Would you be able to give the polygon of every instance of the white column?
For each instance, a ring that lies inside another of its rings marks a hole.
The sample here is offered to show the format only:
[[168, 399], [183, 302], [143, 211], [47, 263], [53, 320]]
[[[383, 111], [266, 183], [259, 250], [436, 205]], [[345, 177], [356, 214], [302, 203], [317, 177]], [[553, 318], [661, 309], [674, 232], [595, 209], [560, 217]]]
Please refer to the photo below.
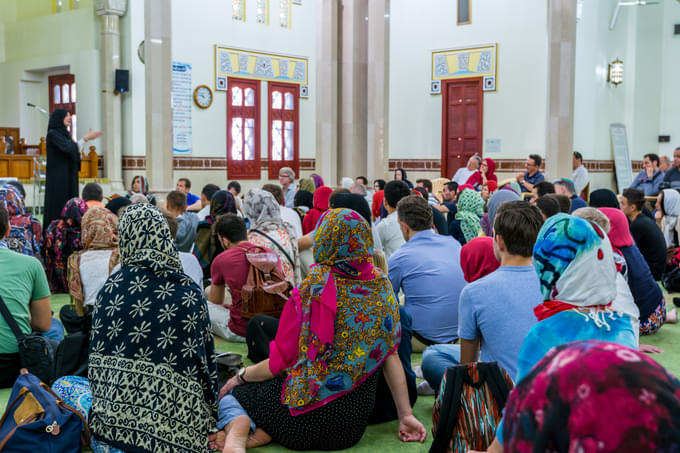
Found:
[[121, 96], [114, 93], [115, 83], [115, 71], [120, 68], [120, 31], [119, 27], [120, 17], [125, 15], [127, 8], [127, 0], [97, 0], [95, 4], [95, 13], [101, 17], [102, 37], [101, 51], [102, 81], [102, 149], [98, 151], [104, 156], [104, 177], [109, 179], [114, 191], [123, 190], [122, 165], [122, 133]]
[[546, 179], [554, 179], [560, 177], [570, 177], [572, 173], [573, 138], [574, 122], [574, 85], [576, 30], [576, 0], [551, 0], [549, 4], [548, 19], [548, 100], [546, 146]]
[[[367, 98], [367, 167], [366, 176], [370, 179], [388, 179], [388, 162], [389, 158], [388, 133], [389, 87], [389, 35], [390, 13], [390, 0], [370, 0], [368, 7], [368, 39]], [[372, 181], [368, 182], [372, 187]]]
[[165, 194], [174, 189], [173, 172], [172, 121], [171, 90], [171, 69], [172, 65], [171, 46], [172, 29], [171, 24], [171, 2], [164, 0], [145, 0], [145, 70], [146, 116], [146, 174], [149, 180], [151, 192], [159, 194], [159, 202], [164, 199]]
[[316, 76], [316, 89], [312, 94], [316, 99], [316, 139], [315, 172], [321, 176], [328, 185], [334, 184], [337, 177], [338, 147], [338, 63], [339, 9], [338, 0], [314, 0], [319, 2], [317, 13], [317, 43]]

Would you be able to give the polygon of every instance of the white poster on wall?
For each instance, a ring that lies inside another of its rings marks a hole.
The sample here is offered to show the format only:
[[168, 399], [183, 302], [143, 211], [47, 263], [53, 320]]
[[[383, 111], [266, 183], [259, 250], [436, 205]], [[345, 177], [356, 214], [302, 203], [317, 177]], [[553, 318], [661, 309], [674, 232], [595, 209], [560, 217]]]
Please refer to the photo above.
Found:
[[627, 140], [626, 127], [622, 124], [615, 123], [610, 125], [610, 135], [612, 152], [614, 156], [615, 170], [618, 189], [618, 193], [622, 192], [624, 188], [630, 187], [633, 181], [632, 168], [632, 164], [629, 152]]
[[172, 62], [172, 93], [173, 125], [173, 152], [176, 154], [186, 155], [191, 154], [192, 148], [192, 127], [191, 108], [192, 110], [191, 76], [192, 68], [190, 64], [177, 62]]

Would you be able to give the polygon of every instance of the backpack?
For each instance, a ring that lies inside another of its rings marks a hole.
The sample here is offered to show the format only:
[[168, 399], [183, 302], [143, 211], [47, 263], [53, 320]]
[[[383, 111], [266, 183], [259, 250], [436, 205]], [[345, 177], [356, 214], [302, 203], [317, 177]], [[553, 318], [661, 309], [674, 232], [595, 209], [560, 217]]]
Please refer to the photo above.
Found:
[[249, 267], [247, 280], [240, 291], [242, 298], [242, 315], [244, 319], [249, 319], [256, 315], [261, 314], [279, 318], [286, 302], [290, 296], [292, 285], [287, 281], [277, 265], [279, 261], [278, 255], [259, 246], [248, 248], [243, 248]]
[[7, 453], [45, 452], [54, 453], [81, 453], [83, 445], [89, 446], [90, 442], [89, 428], [82, 415], [59, 399], [55, 393], [35, 376], [22, 369], [20, 375], [15, 382], [6, 410], [0, 422], [0, 451]]
[[680, 292], [680, 267], [675, 267], [669, 272], [665, 272], [662, 277], [662, 283], [664, 287], [669, 293]]
[[469, 450], [485, 451], [493, 441], [497, 426], [502, 416], [502, 411], [513, 384], [508, 374], [495, 363], [477, 362], [450, 367], [444, 374], [433, 409], [433, 426], [432, 430], [434, 439], [429, 453], [465, 453]]
[[16, 321], [11, 314], [1, 296], [0, 299], [0, 313], [17, 340], [21, 366], [37, 376], [41, 380], [50, 384], [54, 381], [54, 361], [55, 353], [58, 343], [58, 341], [47, 338], [40, 333], [33, 332], [27, 335], [21, 331]]

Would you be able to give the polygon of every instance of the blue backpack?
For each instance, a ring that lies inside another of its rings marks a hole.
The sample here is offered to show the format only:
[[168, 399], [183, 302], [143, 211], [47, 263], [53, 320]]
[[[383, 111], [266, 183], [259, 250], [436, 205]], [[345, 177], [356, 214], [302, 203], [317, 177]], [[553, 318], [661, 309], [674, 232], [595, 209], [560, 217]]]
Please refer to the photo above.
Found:
[[83, 445], [89, 446], [90, 442], [89, 428], [86, 422], [78, 412], [60, 400], [52, 390], [35, 376], [22, 369], [20, 375], [14, 383], [7, 408], [0, 422], [0, 450], [4, 453], [23, 453], [32, 452], [55, 453], [81, 453]]

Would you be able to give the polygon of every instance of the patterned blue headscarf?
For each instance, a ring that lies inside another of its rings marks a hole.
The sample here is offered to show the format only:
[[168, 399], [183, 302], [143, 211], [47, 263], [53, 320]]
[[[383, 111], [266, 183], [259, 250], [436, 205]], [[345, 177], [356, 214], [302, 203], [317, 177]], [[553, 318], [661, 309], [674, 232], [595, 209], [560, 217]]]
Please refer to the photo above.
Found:
[[123, 212], [118, 223], [121, 270], [110, 276], [97, 297], [93, 314], [88, 376], [90, 381], [93, 401], [90, 416], [90, 427], [99, 440], [125, 451], [174, 451], [209, 452], [208, 433], [216, 426], [217, 404], [217, 377], [213, 337], [211, 333], [206, 302], [201, 290], [183, 271], [169, 228], [161, 211], [149, 204], [132, 204]]

